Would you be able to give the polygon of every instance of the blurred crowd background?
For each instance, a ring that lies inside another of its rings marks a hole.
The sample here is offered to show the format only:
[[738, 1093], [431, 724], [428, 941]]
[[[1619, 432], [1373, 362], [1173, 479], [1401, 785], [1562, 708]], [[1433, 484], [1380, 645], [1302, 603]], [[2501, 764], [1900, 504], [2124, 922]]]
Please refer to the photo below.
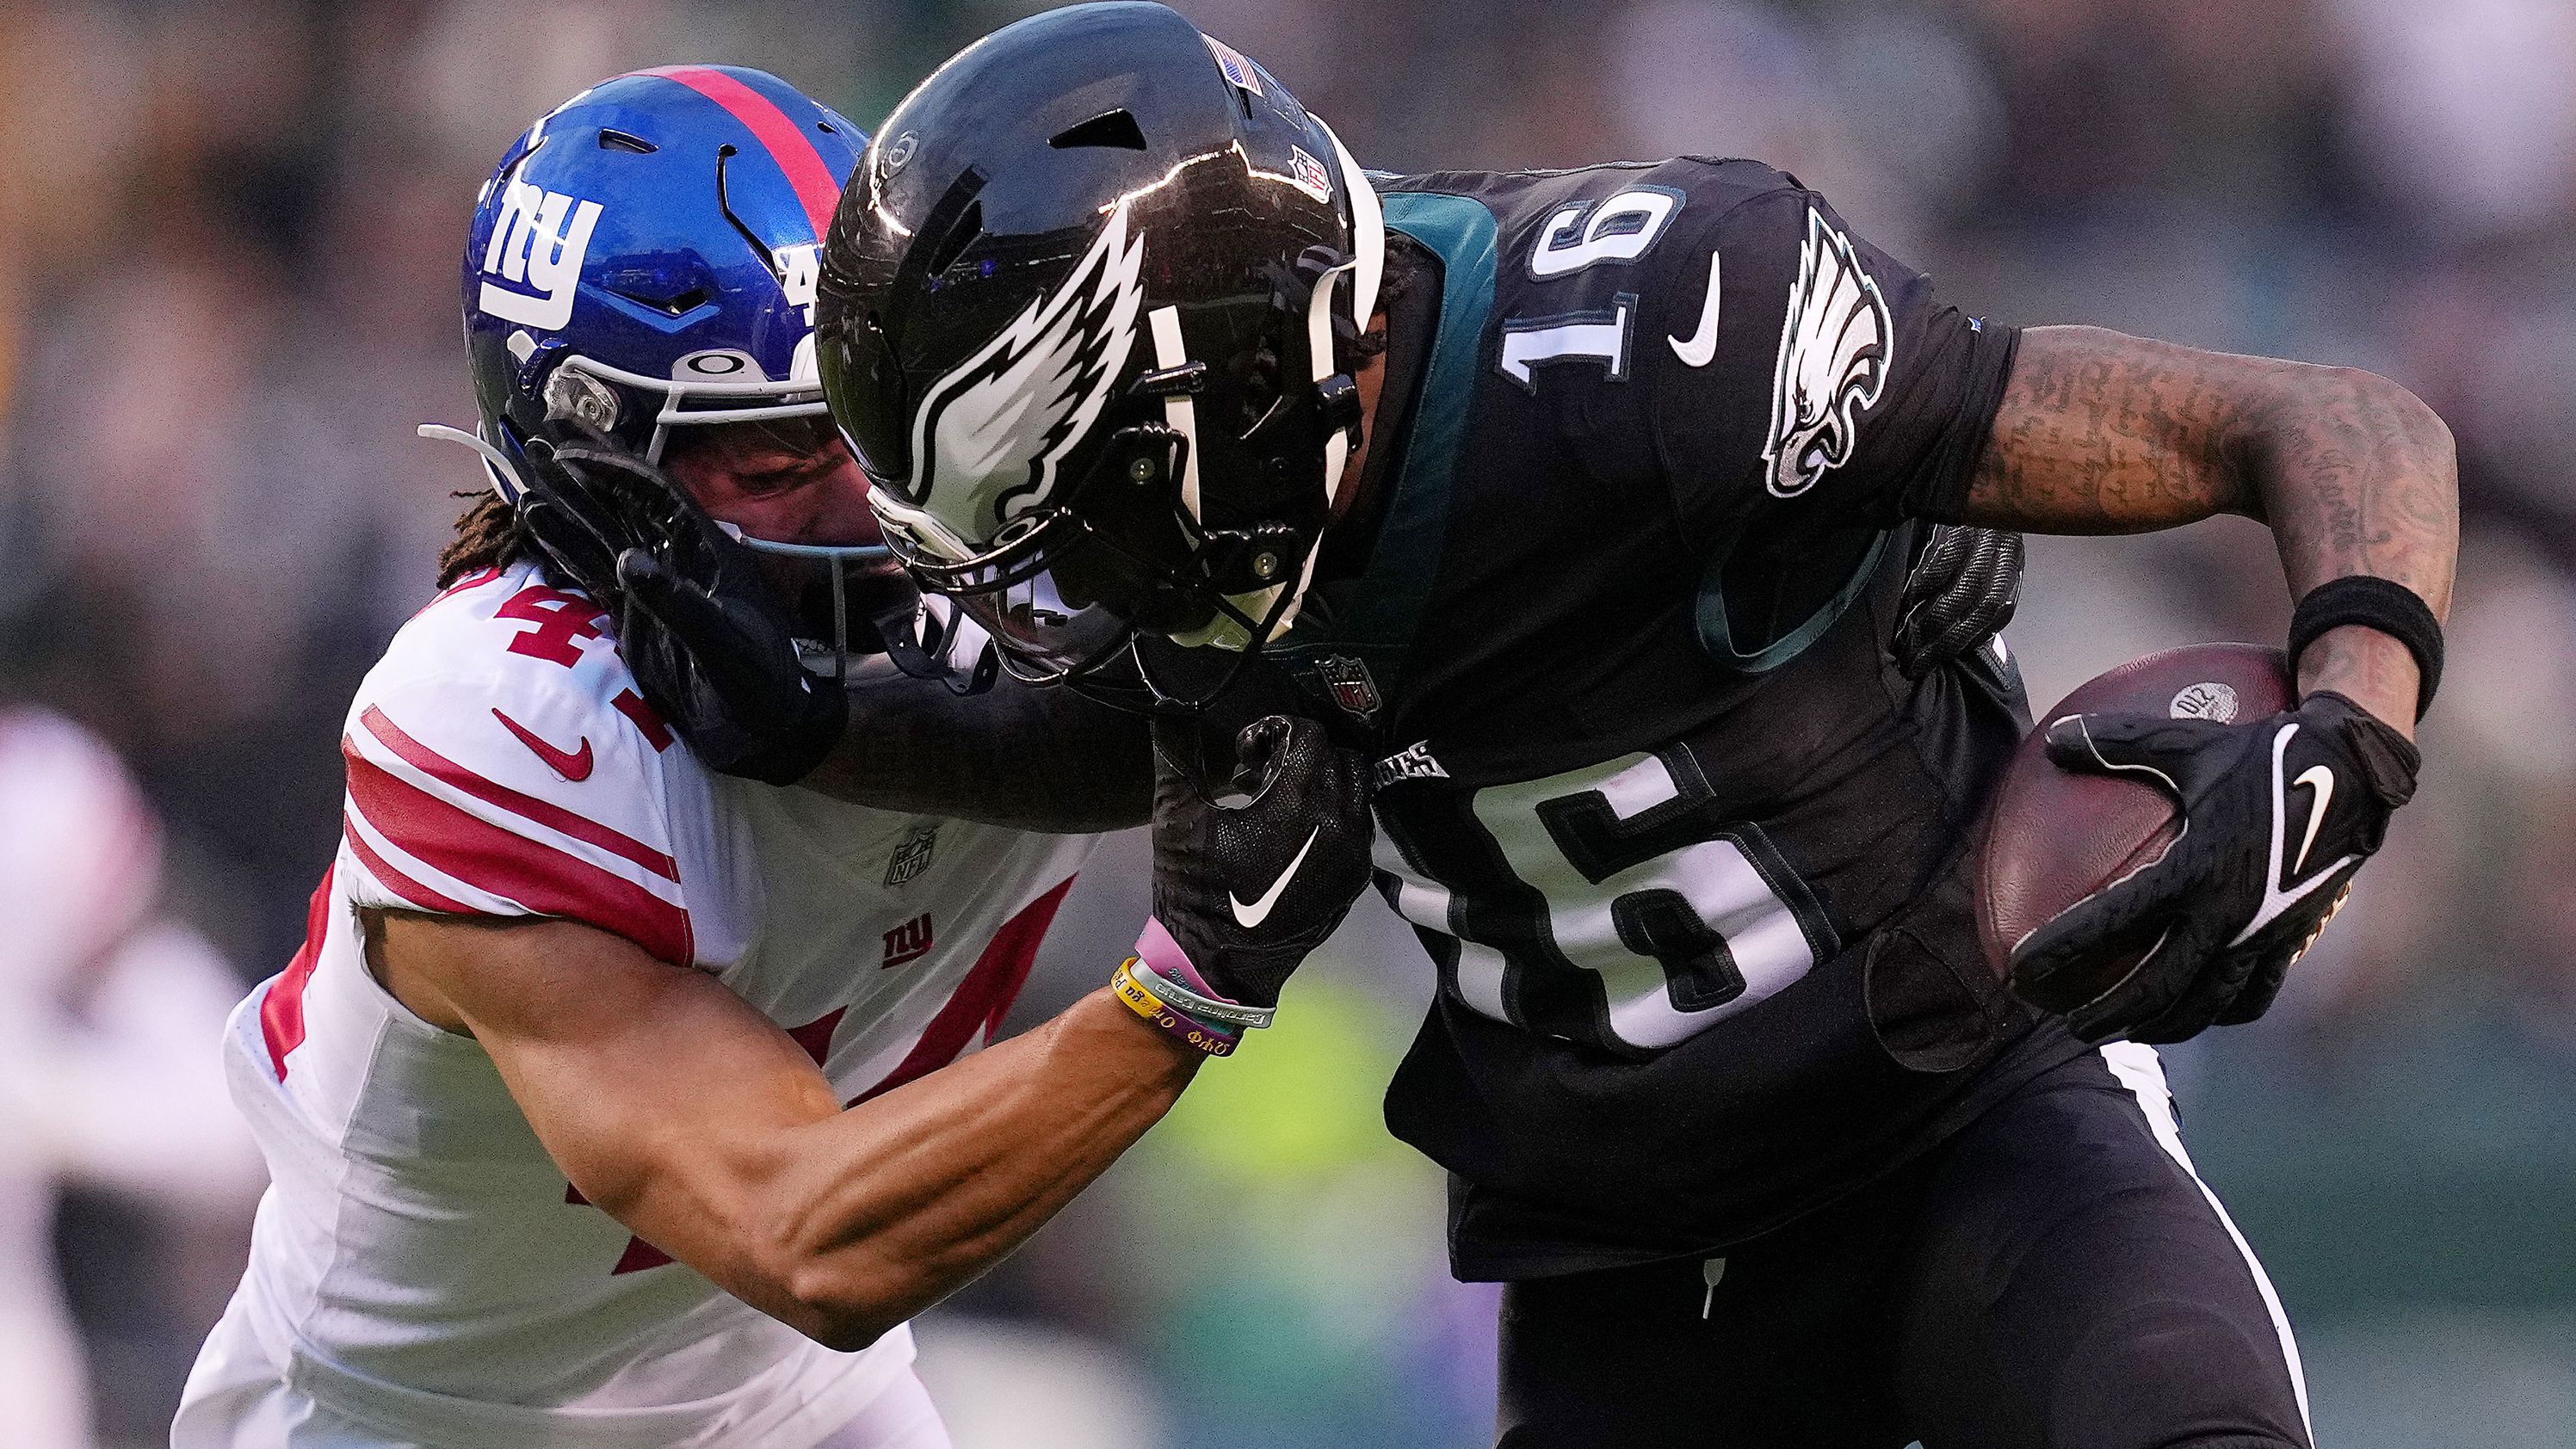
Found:
[[[2193, 1151], [2267, 1261], [2303, 1337], [2321, 1442], [2347, 1449], [2576, 1445], [2576, 377], [2576, 0], [1410, 0], [1180, 0], [1200, 26], [1262, 61], [1379, 168], [1555, 166], [1681, 152], [1754, 155], [1791, 169], [1965, 304], [2011, 322], [2087, 321], [2208, 346], [2371, 367], [2419, 391], [2461, 442], [2466, 535], [2442, 701], [2425, 728], [2425, 789], [2269, 1019], [2171, 1052]], [[430, 559], [475, 477], [465, 453], [415, 441], [415, 423], [471, 418], [458, 334], [458, 253], [474, 190], [512, 135], [571, 91], [631, 66], [718, 60], [770, 68], [868, 125], [946, 53], [1035, 6], [998, 0], [5, 0], [0, 11], [0, 607], [0, 1327], [0, 1406], [88, 1375], [97, 1443], [150, 1444], [237, 1270], [258, 1173], [210, 1085], [222, 1004], [287, 960], [338, 827], [337, 731], [352, 687], [396, 625], [430, 593]], [[1372, 901], [1292, 994], [1293, 1008], [1027, 1251], [924, 1324], [925, 1366], [965, 1446], [1470, 1446], [1489, 1442], [1493, 1292], [1447, 1281], [1438, 1174], [1384, 1134], [1375, 1102], [1428, 988], [1428, 964]], [[2287, 608], [2263, 532], [2223, 521], [2149, 540], [2038, 542], [2014, 642], [2042, 705], [2101, 667], [2189, 639], [2282, 637]], [[1018, 1019], [1027, 1022], [1094, 983], [1140, 915], [1141, 857], [1130, 839], [1085, 878]], [[1150, 1226], [1162, 1245], [1149, 1260], [1120, 1246]]]

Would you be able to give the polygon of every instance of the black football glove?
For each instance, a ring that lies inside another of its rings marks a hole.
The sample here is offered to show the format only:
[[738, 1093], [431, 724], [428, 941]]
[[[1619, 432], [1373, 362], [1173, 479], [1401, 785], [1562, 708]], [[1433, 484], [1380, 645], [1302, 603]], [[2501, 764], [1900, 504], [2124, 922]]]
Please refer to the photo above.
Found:
[[617, 618], [617, 645], [643, 696], [709, 769], [784, 786], [804, 777], [829, 753], [845, 729], [848, 705], [841, 685], [806, 671], [795, 646], [793, 617], [750, 551], [724, 532], [651, 465], [607, 443], [552, 445], [541, 439], [529, 444], [530, 475], [520, 512], [552, 563]]
[[578, 458], [590, 450], [577, 448], [575, 461], [566, 462], [552, 442], [535, 438], [523, 450], [529, 465], [517, 506], [520, 519], [548, 561], [549, 569], [613, 613], [618, 608], [617, 556], [627, 548], [646, 542], [654, 531], [621, 479], [606, 489]]
[[1368, 766], [1360, 754], [1331, 745], [1325, 727], [1313, 720], [1272, 714], [1251, 724], [1238, 735], [1235, 787], [1251, 798], [1237, 807], [1220, 806], [1208, 798], [1188, 761], [1197, 751], [1165, 752], [1176, 732], [1158, 727], [1152, 913], [1137, 953], [1147, 965], [1201, 994], [1250, 1008], [1275, 1008], [1284, 982], [1310, 952], [1330, 936], [1371, 877], [1372, 822], [1368, 802]]
[[[2290, 965], [2311, 945], [2340, 904], [2359, 865], [2380, 846], [2389, 818], [2413, 793], [2420, 756], [2407, 738], [2340, 695], [2322, 691], [2288, 712], [2237, 725], [2139, 714], [2067, 716], [2048, 724], [2046, 752], [2058, 767], [2092, 773], [2135, 773], [2180, 798], [2183, 829], [2159, 859], [2072, 905], [2032, 932], [2012, 953], [2011, 985], [2034, 1006], [2065, 1014], [2073, 1031], [2090, 1042], [2121, 1034], [2150, 1044], [2185, 1040], [2211, 1025], [2250, 1022], [2269, 1008]], [[2094, 994], [2082, 966], [2153, 943], [2139, 965], [2111, 989]]]
[[2006, 626], [2016, 612], [2025, 555], [2021, 534], [1961, 525], [1934, 525], [1905, 582], [1892, 650], [1905, 678], [1916, 681], [1944, 662], [1963, 656]]
[[831, 752], [847, 728], [848, 700], [842, 683], [807, 671], [793, 641], [792, 623], [769, 589], [755, 578], [746, 587], [710, 589], [676, 572], [642, 549], [630, 549], [619, 558], [617, 571], [625, 599], [618, 626], [619, 646], [645, 697], [710, 769], [783, 787], [804, 778]]

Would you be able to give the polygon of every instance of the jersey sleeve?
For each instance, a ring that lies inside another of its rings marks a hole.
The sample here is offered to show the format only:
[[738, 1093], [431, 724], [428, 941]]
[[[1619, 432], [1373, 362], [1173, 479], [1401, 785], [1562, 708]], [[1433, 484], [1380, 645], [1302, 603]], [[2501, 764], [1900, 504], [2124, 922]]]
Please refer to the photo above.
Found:
[[1986, 442], [2008, 375], [2017, 333], [1968, 314], [1939, 296], [1930, 278], [1859, 238], [1820, 196], [1773, 171], [1778, 182], [1693, 219], [1698, 235], [1667, 252], [1659, 296], [1642, 299], [1652, 330], [1642, 367], [1654, 444], [1686, 526], [1709, 537], [1756, 518], [1828, 527], [1955, 514]]
[[570, 918], [622, 936], [659, 959], [682, 965], [724, 965], [742, 913], [707, 773], [635, 698], [607, 640], [587, 650], [508, 650], [521, 633], [465, 600], [433, 609], [465, 617], [416, 620], [387, 656], [353, 703], [341, 741], [347, 780], [342, 858], [353, 903], [457, 916]]

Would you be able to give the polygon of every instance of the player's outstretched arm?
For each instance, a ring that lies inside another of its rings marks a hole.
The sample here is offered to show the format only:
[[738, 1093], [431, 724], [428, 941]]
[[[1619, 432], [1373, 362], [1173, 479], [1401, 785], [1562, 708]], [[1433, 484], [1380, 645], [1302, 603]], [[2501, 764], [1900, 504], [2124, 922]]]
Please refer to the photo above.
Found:
[[1104, 989], [1042, 1026], [846, 1111], [802, 1047], [708, 974], [659, 961], [620, 936], [568, 921], [482, 921], [382, 912], [368, 920], [369, 956], [399, 997], [438, 1025], [471, 1034], [491, 1058], [542, 1143], [583, 1197], [746, 1302], [834, 1348], [857, 1349], [964, 1284], [1019, 1244], [1166, 1112], [1203, 1058], [1138, 1018]]
[[[2023, 331], [1992, 436], [1962, 509], [1965, 522], [2040, 532], [2092, 534], [2152, 531], [2230, 511], [2264, 520], [2273, 529], [2293, 596], [2304, 597], [2322, 583], [2354, 575], [2386, 579], [2414, 592], [2439, 617], [2448, 611], [2457, 536], [2457, 474], [2451, 432], [2429, 407], [2401, 386], [2368, 372], [2204, 351], [2088, 327], [2043, 327]], [[2348, 625], [2322, 636], [2299, 657], [2302, 692], [2334, 690], [2409, 736], [2418, 712], [2418, 669], [2407, 647], [2380, 630]]]
[[1154, 788], [1151, 747], [1145, 719], [1098, 703], [1070, 689], [1033, 689], [1005, 676], [984, 694], [960, 697], [938, 682], [898, 678], [871, 682], [849, 691], [850, 728], [801, 785], [869, 807], [983, 821], [1039, 831], [1084, 832], [1135, 827], [1149, 818]]
[[962, 1286], [1016, 1247], [1165, 1113], [1205, 1056], [1229, 1054], [1242, 1030], [1268, 1021], [1285, 978], [1332, 931], [1371, 876], [1366, 763], [1331, 746], [1321, 725], [1273, 716], [1246, 728], [1238, 742], [1240, 807], [1226, 808], [1172, 789], [1155, 826], [1154, 918], [1113, 981], [1040, 1028], [845, 1109], [804, 1048], [707, 973], [665, 963], [626, 938], [575, 921], [449, 917], [374, 909], [363, 914], [368, 965], [401, 1002], [436, 1026], [472, 1036], [492, 1060], [539, 1140], [583, 1197], [748, 1303], [833, 1347], [860, 1347]]

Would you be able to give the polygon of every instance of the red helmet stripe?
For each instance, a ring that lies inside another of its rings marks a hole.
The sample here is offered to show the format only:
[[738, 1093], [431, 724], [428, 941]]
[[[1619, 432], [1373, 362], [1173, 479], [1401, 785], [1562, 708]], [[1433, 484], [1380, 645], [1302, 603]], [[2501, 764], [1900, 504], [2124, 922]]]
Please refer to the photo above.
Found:
[[635, 73], [666, 78], [687, 86], [721, 106], [749, 129], [778, 164], [806, 211], [818, 242], [825, 237], [842, 188], [804, 130], [769, 99], [730, 75], [707, 67], [675, 66], [644, 70]]

